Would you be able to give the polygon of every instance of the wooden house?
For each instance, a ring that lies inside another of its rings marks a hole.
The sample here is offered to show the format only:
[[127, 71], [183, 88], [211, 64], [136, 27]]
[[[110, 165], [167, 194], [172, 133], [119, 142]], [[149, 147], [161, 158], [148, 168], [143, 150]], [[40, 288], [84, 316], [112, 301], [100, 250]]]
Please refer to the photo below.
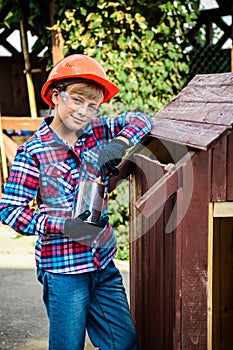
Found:
[[139, 337], [140, 349], [144, 350], [199, 349], [231, 350], [233, 342], [233, 133], [232, 129], [233, 119], [233, 73], [198, 75], [169, 103], [154, 116], [155, 124], [153, 129], [137, 152], [133, 154], [134, 173], [130, 179], [130, 228], [131, 251], [130, 298], [131, 308]]

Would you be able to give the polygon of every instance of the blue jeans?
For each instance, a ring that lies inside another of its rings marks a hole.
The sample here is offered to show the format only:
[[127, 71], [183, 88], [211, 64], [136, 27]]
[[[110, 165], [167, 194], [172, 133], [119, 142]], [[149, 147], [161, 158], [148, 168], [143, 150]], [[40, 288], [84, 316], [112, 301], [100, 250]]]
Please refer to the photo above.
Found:
[[81, 274], [56, 274], [38, 269], [37, 275], [39, 280], [43, 285], [43, 297], [50, 323], [49, 338], [49, 350], [84, 350], [86, 329], [93, 345], [101, 350], [138, 350], [137, 339], [133, 322], [129, 308], [124, 286], [123, 286], [121, 274], [112, 261], [105, 269]]

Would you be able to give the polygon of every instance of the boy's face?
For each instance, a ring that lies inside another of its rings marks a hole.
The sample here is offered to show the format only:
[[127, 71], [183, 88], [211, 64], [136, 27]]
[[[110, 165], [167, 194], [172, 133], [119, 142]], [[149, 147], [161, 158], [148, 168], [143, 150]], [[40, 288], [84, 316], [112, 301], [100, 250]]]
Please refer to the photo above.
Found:
[[77, 131], [81, 129], [86, 125], [87, 125], [90, 120], [98, 114], [99, 108], [99, 104], [96, 100], [90, 99], [79, 94], [74, 92], [69, 93], [69, 89], [67, 87], [67, 91], [61, 91], [61, 92], [54, 88], [53, 94], [55, 95], [54, 101], [55, 107], [55, 117], [59, 117], [60, 121], [69, 129], [73, 131]]

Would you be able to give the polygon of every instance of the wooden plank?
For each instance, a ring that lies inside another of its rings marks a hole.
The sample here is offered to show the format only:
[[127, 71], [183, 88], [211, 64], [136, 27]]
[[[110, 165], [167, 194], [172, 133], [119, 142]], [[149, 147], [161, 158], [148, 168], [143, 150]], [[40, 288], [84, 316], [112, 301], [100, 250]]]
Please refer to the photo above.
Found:
[[146, 338], [145, 330], [145, 326], [143, 321], [145, 317], [145, 294], [142, 289], [143, 281], [143, 276], [144, 272], [143, 268], [144, 258], [142, 246], [141, 233], [143, 230], [143, 222], [140, 220], [138, 220], [137, 214], [134, 208], [131, 204], [133, 200], [134, 202], [141, 194], [144, 189], [144, 185], [145, 179], [142, 172], [140, 167], [135, 168], [135, 176], [130, 176], [130, 183], [134, 186], [131, 186], [130, 199], [131, 197], [130, 206], [130, 249], [131, 253], [130, 266], [130, 299], [131, 311], [134, 319], [137, 332], [139, 340], [139, 344], [142, 344], [142, 340]]
[[[163, 312], [164, 298], [165, 300], [163, 276], [155, 269], [156, 265], [160, 272], [163, 270], [163, 262], [164, 242], [163, 235], [164, 229], [163, 217], [154, 213], [153, 217], [149, 220], [146, 220], [142, 215], [138, 215], [138, 219], [141, 223], [141, 239], [140, 237], [141, 261], [140, 266], [142, 275], [141, 276], [141, 294], [142, 305], [144, 310], [140, 321], [143, 325], [143, 337], [141, 340], [141, 348], [150, 349], [154, 347], [163, 349], [164, 337], [164, 318], [165, 316]], [[137, 160], [138, 165], [144, 174], [145, 175], [137, 180], [140, 187], [141, 185], [144, 193], [160, 176], [161, 171], [158, 166], [154, 166], [143, 158]], [[156, 228], [163, 227], [159, 231], [155, 232], [154, 223], [156, 223]], [[158, 310], [158, 314], [156, 316], [153, 310]], [[139, 181], [143, 178], [143, 182]], [[150, 325], [148, 328], [148, 320]]]
[[3, 140], [6, 152], [6, 156], [11, 165], [12, 164], [13, 164], [14, 159], [18, 148], [19, 147], [17, 143], [12, 140], [11, 138], [4, 134], [3, 135]]
[[208, 124], [229, 125], [229, 126], [233, 124], [233, 103], [207, 103], [206, 101], [197, 103], [196, 101], [186, 102], [181, 101], [177, 99], [169, 103], [156, 114], [154, 118], [161, 118], [187, 121]]
[[207, 307], [208, 305], [207, 314], [207, 349], [212, 349], [213, 327], [213, 237], [214, 233], [213, 220], [213, 203], [209, 203], [209, 214], [208, 235], [208, 259], [207, 280]]
[[135, 163], [134, 163], [126, 158], [118, 167], [119, 171], [119, 174], [114, 176], [115, 175], [110, 176], [109, 180], [108, 189], [109, 193], [113, 191], [121, 182], [124, 178], [125, 180], [131, 173], [132, 175], [135, 170]]
[[229, 127], [221, 125], [214, 125], [206, 124], [195, 122], [195, 123], [159, 118], [154, 118], [154, 126], [150, 133], [152, 135], [156, 138], [170, 141], [202, 150], [206, 150], [216, 142], [221, 137], [227, 133], [229, 133]]
[[36, 104], [35, 91], [32, 77], [30, 60], [29, 56], [27, 39], [27, 35], [25, 29], [25, 24], [23, 19], [22, 18], [19, 22], [20, 26], [21, 48], [22, 47], [23, 54], [25, 65], [26, 77], [27, 87], [31, 117], [34, 119], [38, 118], [37, 117], [37, 109]]
[[181, 185], [181, 181], [178, 180], [181, 179], [181, 172], [175, 171], [168, 173], [147, 191], [135, 204], [136, 208], [147, 218], [151, 216], [154, 212], [158, 210], [174, 192], [176, 192]]
[[[151, 187], [149, 189], [135, 204], [136, 208], [147, 218], [149, 217], [165, 203], [168, 198], [182, 186], [182, 172], [187, 163], [195, 153], [190, 151], [183, 156], [178, 162], [178, 163], [171, 167], [171, 169]], [[140, 155], [135, 154], [135, 157], [140, 157]], [[148, 159], [147, 162], [151, 162]]]
[[233, 217], [233, 202], [215, 202], [214, 205], [214, 217]]
[[190, 81], [188, 85], [193, 85], [210, 86], [231, 85], [232, 87], [233, 83], [233, 73], [231, 72], [225, 72], [227, 73], [223, 73], [205, 74], [198, 74]]
[[213, 316], [212, 320], [213, 324], [213, 338], [212, 340], [213, 346], [211, 350], [217, 350], [221, 349], [221, 316], [220, 318], [221, 312], [221, 242], [220, 219], [215, 218], [213, 222], [214, 228], [214, 240], [213, 245], [214, 243], [213, 262], [214, 266], [213, 283]]
[[130, 203], [130, 209], [131, 215], [130, 219], [131, 245], [131, 262], [130, 285], [131, 294], [130, 303], [132, 312], [136, 323], [136, 327], [139, 339], [139, 347], [147, 349], [157, 348], [164, 349], [164, 337], [165, 325], [164, 304], [165, 300], [164, 287], [164, 219], [162, 215], [156, 212], [147, 220], [137, 211], [133, 204], [149, 187], [161, 177], [161, 170], [159, 166], [149, 163], [142, 156], [137, 160], [136, 175], [129, 178], [135, 178], [135, 188], [131, 186]]
[[233, 161], [233, 132], [231, 132], [231, 133], [228, 137], [227, 162], [227, 175], [226, 173], [227, 179], [227, 201], [233, 201]]
[[181, 323], [182, 327], [181, 332], [181, 342], [183, 350], [207, 349], [207, 279], [208, 273], [207, 269], [208, 263], [208, 218], [209, 208], [208, 208], [210, 193], [210, 173], [208, 170], [208, 165], [210, 161], [210, 152], [199, 152], [193, 160], [194, 179], [194, 183], [191, 202], [182, 222], [183, 235], [182, 240], [182, 318]]
[[218, 104], [216, 103], [224, 104], [222, 103], [232, 104], [232, 85], [223, 85], [219, 86], [217, 83], [214, 85], [198, 85], [192, 84], [188, 85], [179, 93], [175, 99], [179, 101], [180, 102], [189, 102], [214, 103]]
[[213, 202], [222, 201], [226, 201], [226, 195], [227, 181], [226, 177], [227, 167], [226, 162], [227, 164], [227, 137], [223, 137], [219, 142], [213, 149], [212, 154], [213, 152], [212, 169], [212, 200]]
[[[165, 227], [165, 233], [163, 234], [164, 244], [164, 311], [165, 319], [163, 336], [164, 334], [164, 345], [163, 349], [172, 349], [175, 342], [176, 336], [174, 331], [175, 327], [176, 315], [175, 317], [176, 307], [175, 303], [176, 301], [176, 284], [175, 286], [176, 278], [176, 225], [172, 225], [175, 229], [167, 234]], [[173, 210], [175, 205], [176, 199], [176, 193], [174, 196], [167, 201], [164, 207], [164, 226], [166, 227], [167, 223], [171, 220], [171, 215], [173, 220], [175, 220], [176, 215], [174, 215]], [[156, 349], [161, 349], [161, 347], [156, 347]], [[152, 347], [149, 348], [152, 349]]]
[[[182, 224], [179, 224], [176, 229], [175, 240], [175, 255], [176, 253], [175, 262], [175, 266], [176, 270], [175, 275], [175, 289], [176, 287], [175, 294], [175, 324], [174, 331], [175, 329], [174, 340], [174, 349], [179, 350], [181, 350], [181, 321], [182, 317], [181, 313], [182, 307], [182, 280], [181, 276], [182, 272]], [[184, 198], [183, 197], [183, 192], [180, 188], [177, 192], [177, 203], [182, 203]], [[179, 212], [177, 216], [179, 217]], [[180, 206], [177, 207], [180, 208]]]
[[2, 117], [2, 129], [5, 130], [23, 130], [36, 131], [39, 127], [42, 122], [43, 118], [31, 119], [33, 118], [27, 117], [4, 117], [6, 116]]

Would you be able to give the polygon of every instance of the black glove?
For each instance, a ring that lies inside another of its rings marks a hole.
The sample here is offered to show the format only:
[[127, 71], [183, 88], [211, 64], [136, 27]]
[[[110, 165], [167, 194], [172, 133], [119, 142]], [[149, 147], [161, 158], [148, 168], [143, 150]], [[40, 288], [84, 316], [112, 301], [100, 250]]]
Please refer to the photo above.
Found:
[[98, 166], [100, 167], [100, 171], [101, 181], [105, 181], [107, 176], [112, 173], [114, 175], [118, 175], [119, 171], [116, 167], [121, 161], [123, 156], [125, 155], [126, 150], [129, 146], [123, 141], [119, 139], [114, 139], [112, 142], [104, 146], [102, 150], [100, 151], [99, 155]]
[[95, 238], [106, 225], [109, 219], [107, 215], [105, 217], [98, 220], [94, 223], [83, 222], [90, 216], [91, 212], [87, 209], [84, 213], [80, 214], [77, 218], [73, 219], [68, 219], [65, 221], [64, 234], [66, 236], [74, 240], [78, 240], [81, 243], [90, 246], [92, 242]]

